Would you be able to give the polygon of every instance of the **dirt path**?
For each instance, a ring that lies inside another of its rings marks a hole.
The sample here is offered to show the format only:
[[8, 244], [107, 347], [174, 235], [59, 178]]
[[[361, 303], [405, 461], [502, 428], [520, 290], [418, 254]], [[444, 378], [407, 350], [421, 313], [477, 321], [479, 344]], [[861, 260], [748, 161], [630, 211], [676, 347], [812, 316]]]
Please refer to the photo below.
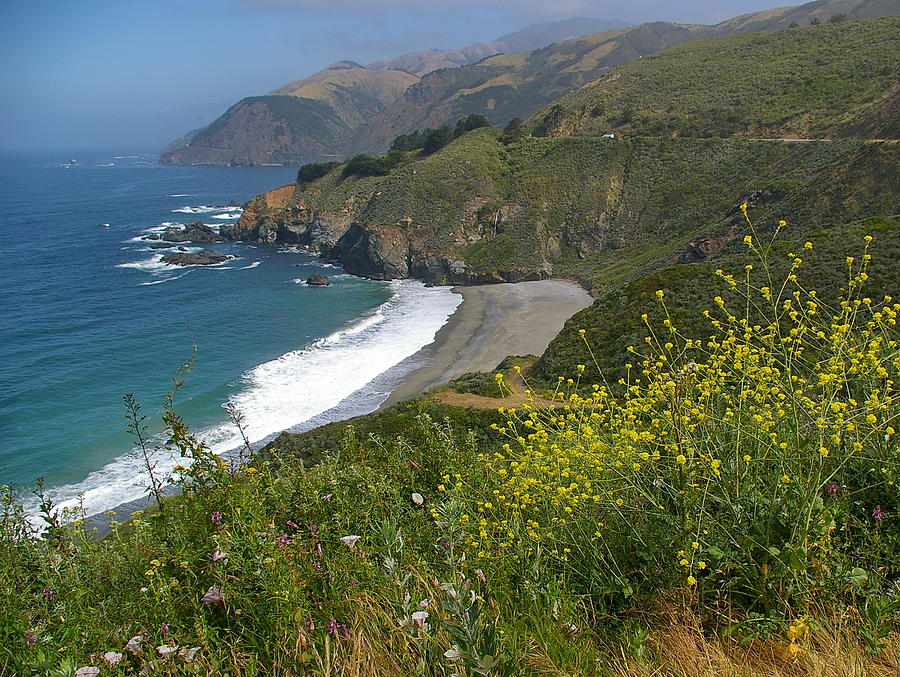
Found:
[[[432, 397], [440, 402], [454, 406], [482, 409], [513, 408], [520, 408], [530, 395], [525, 392], [528, 388], [522, 375], [516, 371], [506, 376], [506, 381], [510, 388], [510, 394], [502, 398], [494, 398], [468, 393], [460, 393], [450, 390], [439, 391]], [[547, 398], [537, 396], [532, 392], [533, 404], [542, 407], [552, 407], [559, 405]]]

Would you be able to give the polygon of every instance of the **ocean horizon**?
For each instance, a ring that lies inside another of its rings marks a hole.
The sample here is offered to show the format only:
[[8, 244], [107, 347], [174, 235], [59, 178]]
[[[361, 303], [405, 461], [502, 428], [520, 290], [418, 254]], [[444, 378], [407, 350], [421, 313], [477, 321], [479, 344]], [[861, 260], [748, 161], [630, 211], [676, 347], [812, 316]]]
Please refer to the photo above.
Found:
[[[252, 243], [186, 244], [188, 250], [208, 247], [234, 258], [214, 266], [173, 267], [160, 261], [165, 251], [151, 249], [148, 237], [169, 227], [199, 220], [215, 229], [240, 217], [240, 205], [258, 193], [293, 181], [296, 170], [289, 167], [233, 168], [162, 166], [153, 152], [70, 152], [0, 155], [0, 189], [6, 209], [1, 222], [7, 262], [0, 288], [11, 303], [0, 321], [0, 483], [17, 486], [26, 509], [34, 515], [38, 500], [29, 493], [39, 476], [55, 504], [97, 514], [141, 497], [147, 484], [127, 430], [122, 396], [131, 393], [141, 403], [153, 444], [160, 444], [162, 405], [181, 364], [194, 362], [176, 398], [176, 410], [216, 454], [226, 454], [242, 441], [223, 406], [230, 403], [241, 412], [250, 442], [261, 443], [283, 430], [323, 423], [376, 410], [403, 371], [414, 368], [409, 359], [431, 341], [461, 301], [449, 288], [430, 288], [411, 280], [384, 282], [355, 277], [312, 254], [293, 247]], [[184, 461], [162, 450], [155, 456], [161, 473]], [[330, 287], [310, 287], [304, 282], [311, 273], [329, 276]]]

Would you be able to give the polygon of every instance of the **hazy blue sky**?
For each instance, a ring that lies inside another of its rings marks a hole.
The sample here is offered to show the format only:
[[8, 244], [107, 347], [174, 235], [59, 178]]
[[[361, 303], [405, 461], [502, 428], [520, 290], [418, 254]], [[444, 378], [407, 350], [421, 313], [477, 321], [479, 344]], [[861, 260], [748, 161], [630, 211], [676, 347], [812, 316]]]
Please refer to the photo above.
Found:
[[366, 63], [421, 49], [458, 47], [475, 41], [487, 41], [537, 21], [578, 16], [618, 19], [636, 23], [651, 20], [710, 23], [745, 12], [795, 3], [772, 0], [696, 0], [690, 3], [655, 0], [608, 1], [598, 0], [343, 0], [0, 0], [0, 87], [6, 102], [0, 110], [0, 148], [156, 148], [191, 128], [208, 123], [232, 103], [245, 96], [262, 94], [344, 58]]

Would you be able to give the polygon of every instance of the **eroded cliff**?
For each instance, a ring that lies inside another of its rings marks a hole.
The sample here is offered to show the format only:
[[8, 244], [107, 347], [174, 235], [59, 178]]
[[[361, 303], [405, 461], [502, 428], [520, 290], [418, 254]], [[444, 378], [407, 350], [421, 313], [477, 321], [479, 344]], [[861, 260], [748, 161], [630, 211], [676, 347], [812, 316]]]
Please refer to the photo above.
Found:
[[764, 227], [786, 218], [791, 224], [824, 226], [875, 214], [890, 213], [897, 207], [897, 144], [847, 140], [798, 143], [728, 139], [647, 138], [630, 140], [588, 138], [526, 139], [513, 146], [504, 146], [491, 129], [479, 129], [465, 135], [434, 155], [423, 158], [414, 153], [386, 176], [368, 177], [344, 176], [340, 166], [313, 183], [285, 186], [251, 200], [238, 224], [221, 229], [227, 238], [299, 244], [341, 263], [348, 272], [377, 279], [418, 278], [436, 284], [539, 279], [553, 275], [583, 280], [598, 290], [670, 262], [703, 260], [724, 251], [742, 226], [738, 204], [748, 200]]

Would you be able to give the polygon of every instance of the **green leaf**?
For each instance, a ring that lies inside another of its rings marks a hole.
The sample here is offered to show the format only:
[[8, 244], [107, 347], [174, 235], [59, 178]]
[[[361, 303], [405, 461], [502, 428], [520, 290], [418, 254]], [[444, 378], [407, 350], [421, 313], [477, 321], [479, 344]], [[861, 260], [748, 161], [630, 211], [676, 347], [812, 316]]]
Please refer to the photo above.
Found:
[[868, 581], [868, 575], [866, 571], [858, 567], [854, 567], [849, 574], [849, 579], [852, 585], [859, 587], [865, 585]]

